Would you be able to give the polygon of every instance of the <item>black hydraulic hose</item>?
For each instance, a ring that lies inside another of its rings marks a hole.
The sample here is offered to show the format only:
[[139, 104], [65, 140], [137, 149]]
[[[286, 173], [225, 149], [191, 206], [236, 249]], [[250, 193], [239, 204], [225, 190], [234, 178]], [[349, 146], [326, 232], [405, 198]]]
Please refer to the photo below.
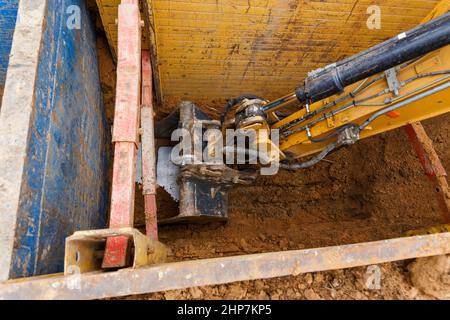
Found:
[[[338, 128], [336, 131], [325, 137], [313, 139], [312, 142], [323, 142], [338, 135], [346, 129], [353, 128], [357, 129], [359, 132], [365, 129], [368, 125], [379, 117], [391, 111], [393, 111], [424, 98], [439, 92], [450, 88], [450, 81], [438, 85], [434, 88], [424, 92], [376, 112], [360, 125], [354, 123], [348, 124]], [[306, 169], [322, 161], [325, 157], [338, 148], [344, 145], [338, 140], [329, 144], [318, 154], [313, 157], [309, 160], [304, 162], [291, 164], [281, 162], [279, 165], [281, 169], [292, 170]], [[267, 163], [271, 161], [269, 157], [256, 150], [248, 149], [236, 148], [233, 146], [224, 147], [224, 154], [237, 152], [236, 154], [258, 158]]]
[[309, 160], [304, 162], [291, 164], [284, 163], [280, 163], [280, 168], [288, 170], [294, 170], [305, 169], [313, 166], [321, 161], [329, 154], [341, 145], [336, 141], [327, 145], [321, 152]]
[[352, 123], [350, 124], [344, 125], [336, 129], [335, 131], [328, 135], [324, 137], [318, 138], [314, 138], [308, 134], [308, 137], [311, 142], [318, 143], [324, 142], [328, 140], [337, 136], [345, 130], [351, 128], [360, 128], [358, 127], [359, 126]]
[[[289, 164], [281, 162], [279, 163], [280, 169], [293, 170], [305, 169], [313, 166], [318, 163], [322, 160], [329, 154], [340, 146], [337, 141], [327, 145], [321, 152], [313, 157], [309, 160], [301, 163]], [[224, 154], [232, 153], [233, 154], [252, 157], [260, 160], [266, 163], [270, 163], [271, 161], [269, 157], [263, 153], [256, 150], [239, 148], [231, 146], [223, 148]]]
[[298, 100], [303, 104], [312, 103], [327, 98], [344, 90], [346, 86], [350, 85], [413, 59], [417, 58], [428, 53], [450, 44], [450, 12], [449, 12], [427, 23], [410, 30], [352, 57], [343, 60], [327, 67], [307, 77], [304, 83], [301, 87], [297, 88], [295, 93]]

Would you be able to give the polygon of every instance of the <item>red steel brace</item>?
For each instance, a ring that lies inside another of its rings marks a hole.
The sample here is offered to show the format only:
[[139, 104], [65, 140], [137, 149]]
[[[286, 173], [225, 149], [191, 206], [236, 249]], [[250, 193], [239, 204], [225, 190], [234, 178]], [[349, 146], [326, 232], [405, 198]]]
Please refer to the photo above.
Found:
[[154, 130], [154, 120], [152, 82], [152, 76], [151, 57], [149, 51], [142, 51], [142, 106], [141, 110], [142, 150], [142, 170], [143, 190], [145, 211], [146, 223], [146, 232], [149, 237], [154, 240], [158, 240], [157, 217], [156, 194], [156, 154]]
[[447, 174], [433, 146], [433, 142], [428, 136], [421, 123], [419, 122], [405, 126], [406, 132], [414, 148], [427, 176], [432, 183], [435, 189], [439, 207], [445, 222], [450, 224], [450, 189], [446, 178]]
[[[136, 172], [135, 168], [137, 149], [139, 138], [140, 94], [141, 60], [141, 21], [138, 0], [122, 0], [118, 10], [118, 56], [116, 101], [113, 134], [113, 141], [115, 145], [110, 216], [110, 228], [133, 227], [134, 223], [135, 178]], [[115, 268], [126, 267], [128, 263], [127, 258], [131, 246], [127, 237], [120, 236], [107, 238], [105, 252], [102, 265], [103, 268]]]

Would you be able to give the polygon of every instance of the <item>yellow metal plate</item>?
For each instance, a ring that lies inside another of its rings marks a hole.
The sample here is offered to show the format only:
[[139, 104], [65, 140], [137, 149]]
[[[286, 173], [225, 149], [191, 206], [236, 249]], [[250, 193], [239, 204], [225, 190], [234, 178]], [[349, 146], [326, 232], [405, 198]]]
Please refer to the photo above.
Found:
[[[376, 0], [210, 0], [148, 0], [154, 26], [157, 57], [162, 94], [164, 98], [177, 97], [196, 101], [233, 97], [245, 92], [257, 94], [269, 99], [277, 98], [293, 90], [308, 72], [358, 52], [419, 24], [439, 2], [439, 0]], [[117, 6], [121, 0], [97, 0], [108, 37], [113, 47], [116, 43], [117, 31], [114, 22], [117, 16]], [[369, 16], [366, 9], [373, 4], [379, 5], [381, 12], [381, 29], [368, 29], [366, 23]]]

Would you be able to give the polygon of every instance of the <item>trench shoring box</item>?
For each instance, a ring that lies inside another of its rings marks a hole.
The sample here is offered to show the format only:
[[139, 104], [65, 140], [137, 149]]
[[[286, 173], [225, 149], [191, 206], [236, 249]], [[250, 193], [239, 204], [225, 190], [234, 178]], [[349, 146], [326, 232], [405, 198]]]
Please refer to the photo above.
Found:
[[[106, 227], [108, 196], [108, 155], [109, 135], [103, 108], [97, 61], [95, 29], [83, 0], [23, 0], [17, 5], [18, 1], [0, 0], [0, 83], [3, 78], [4, 65], [8, 65], [5, 80], [3, 100], [0, 116], [0, 173], [0, 280], [61, 272], [64, 266], [64, 239], [76, 231]], [[8, 63], [4, 57], [10, 57]]]

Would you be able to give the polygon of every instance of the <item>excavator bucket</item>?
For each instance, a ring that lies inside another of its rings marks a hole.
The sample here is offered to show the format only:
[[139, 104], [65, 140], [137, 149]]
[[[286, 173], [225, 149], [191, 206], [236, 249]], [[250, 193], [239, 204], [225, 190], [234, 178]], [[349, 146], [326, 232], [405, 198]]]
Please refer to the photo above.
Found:
[[[215, 177], [209, 176], [215, 168], [207, 166], [198, 159], [206, 145], [203, 141], [203, 135], [207, 129], [220, 129], [220, 122], [213, 120], [194, 104], [190, 102], [184, 102], [180, 104], [179, 109], [157, 124], [155, 129], [156, 137], [160, 139], [170, 139], [173, 131], [179, 128], [184, 129], [184, 133], [189, 135], [191, 148], [184, 150], [181, 156], [182, 164], [175, 165], [172, 161], [173, 147], [162, 147], [158, 149], [157, 172], [157, 179], [158, 185], [168, 192], [174, 200], [179, 201], [179, 215], [159, 221], [159, 224], [186, 223], [203, 223], [227, 220], [228, 202], [228, 194], [231, 184], [221, 179], [222, 171], [216, 171]], [[194, 144], [201, 146], [201, 150], [195, 151]], [[188, 161], [197, 157], [197, 161]]]

